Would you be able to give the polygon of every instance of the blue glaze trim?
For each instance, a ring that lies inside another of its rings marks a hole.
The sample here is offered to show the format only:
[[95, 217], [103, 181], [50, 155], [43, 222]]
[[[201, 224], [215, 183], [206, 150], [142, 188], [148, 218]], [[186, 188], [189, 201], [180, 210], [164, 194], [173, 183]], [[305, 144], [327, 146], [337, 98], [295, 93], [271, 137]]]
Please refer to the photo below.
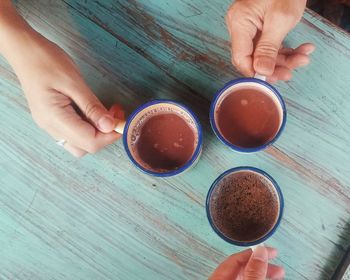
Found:
[[[287, 118], [286, 107], [282, 97], [278, 91], [273, 86], [266, 82], [255, 78], [240, 78], [231, 81], [225, 84], [223, 88], [218, 91], [215, 95], [214, 99], [211, 104], [210, 111], [210, 123], [212, 128], [214, 132], [221, 142], [228, 146], [232, 149], [239, 152], [247, 153], [256, 152], [264, 149], [273, 144], [279, 137], [284, 129], [286, 122]], [[279, 101], [281, 105], [283, 114], [281, 127], [275, 137], [265, 144], [258, 147], [250, 148], [245, 148], [237, 146], [231, 143], [224, 138], [219, 131], [216, 125], [215, 120], [215, 108], [218, 101], [222, 94], [228, 89], [232, 86], [241, 83], [245, 82], [251, 82], [261, 84], [269, 89], [275, 94]]]
[[[230, 169], [221, 174], [213, 183], [210, 188], [207, 195], [206, 200], [206, 212], [209, 223], [214, 231], [223, 239], [228, 242], [235, 245], [240, 246], [252, 246], [257, 245], [263, 242], [272, 236], [278, 227], [282, 218], [284, 209], [284, 201], [282, 193], [280, 188], [276, 181], [267, 173], [260, 169], [253, 167], [245, 166], [241, 166], [243, 167], [238, 167]], [[219, 181], [221, 181], [225, 176], [238, 171], [252, 171], [258, 173], [262, 175], [272, 183], [276, 190], [279, 200], [279, 215], [275, 225], [266, 235], [259, 239], [251, 242], [242, 242], [230, 239], [223, 234], [215, 225], [212, 219], [210, 212], [210, 201], [212, 193], [215, 189]]]
[[[184, 105], [174, 101], [165, 99], [156, 99], [158, 100], [153, 100], [142, 105], [135, 110], [128, 118], [124, 129], [123, 138], [123, 143], [127, 154], [129, 158], [136, 167], [143, 172], [150, 175], [157, 177], [166, 177], [178, 175], [186, 170], [196, 163], [196, 161], [200, 155], [202, 147], [202, 128], [198, 118], [191, 109]], [[198, 132], [198, 143], [194, 153], [190, 160], [184, 165], [178, 169], [172, 171], [161, 173], [148, 170], [141, 166], [133, 157], [127, 144], [127, 138], [128, 132], [130, 125], [133, 120], [137, 115], [139, 113], [146, 108], [156, 104], [161, 104], [159, 103], [163, 103], [175, 105], [179, 107], [183, 110], [187, 112], [193, 119], [196, 125]]]

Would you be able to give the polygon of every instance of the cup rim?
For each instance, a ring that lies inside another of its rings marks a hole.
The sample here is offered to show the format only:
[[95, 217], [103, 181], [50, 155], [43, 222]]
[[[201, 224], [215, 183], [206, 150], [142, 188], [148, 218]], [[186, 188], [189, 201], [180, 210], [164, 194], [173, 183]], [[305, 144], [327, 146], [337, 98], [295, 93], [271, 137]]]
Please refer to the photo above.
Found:
[[[216, 234], [224, 240], [229, 243], [237, 246], [241, 246], [245, 247], [258, 245], [266, 240], [272, 236], [275, 232], [279, 226], [283, 215], [284, 209], [284, 200], [281, 189], [275, 180], [266, 172], [258, 168], [253, 167], [249, 166], [242, 166], [238, 167], [232, 168], [224, 172], [215, 179], [210, 188], [207, 194], [206, 201], [206, 212], [209, 223], [212, 228]], [[252, 241], [237, 241], [225, 236], [216, 226], [211, 216], [210, 209], [210, 201], [212, 193], [216, 187], [219, 181], [229, 174], [233, 173], [238, 171], [252, 171], [258, 173], [263, 176], [271, 182], [275, 189], [279, 199], [279, 212], [277, 220], [275, 224], [267, 234], [256, 240]]]
[[[129, 158], [132, 162], [138, 169], [144, 173], [157, 177], [165, 177], [174, 176], [179, 174], [183, 172], [193, 165], [196, 161], [200, 154], [202, 145], [202, 128], [198, 118], [191, 109], [184, 105], [178, 102], [172, 100], [166, 99], [155, 99], [145, 103], [141, 105], [137, 108], [132, 113], [127, 119], [123, 135], [123, 144], [126, 152]], [[137, 115], [140, 112], [146, 108], [156, 104], [160, 104], [161, 103], [165, 103], [175, 105], [179, 107], [186, 112], [192, 117], [195, 122], [198, 133], [198, 142], [195, 150], [190, 160], [185, 164], [178, 169], [162, 173], [157, 172], [149, 170], [140, 165], [134, 158], [131, 153], [127, 143], [127, 138], [130, 125], [132, 121]]]
[[[268, 83], [262, 80], [254, 78], [239, 78], [230, 81], [224, 85], [224, 87], [218, 90], [215, 95], [210, 107], [210, 123], [213, 130], [215, 134], [221, 142], [237, 152], [248, 153], [256, 152], [264, 149], [272, 145], [280, 136], [285, 127], [287, 116], [286, 107], [283, 99], [281, 95], [275, 87]], [[218, 101], [222, 94], [228, 89], [234, 85], [246, 82], [250, 82], [257, 83], [266, 87], [274, 93], [278, 100], [281, 106], [282, 110], [282, 122], [280, 127], [276, 135], [269, 141], [261, 146], [249, 148], [240, 147], [231, 143], [224, 138], [220, 132], [216, 124], [215, 117], [215, 108]]]

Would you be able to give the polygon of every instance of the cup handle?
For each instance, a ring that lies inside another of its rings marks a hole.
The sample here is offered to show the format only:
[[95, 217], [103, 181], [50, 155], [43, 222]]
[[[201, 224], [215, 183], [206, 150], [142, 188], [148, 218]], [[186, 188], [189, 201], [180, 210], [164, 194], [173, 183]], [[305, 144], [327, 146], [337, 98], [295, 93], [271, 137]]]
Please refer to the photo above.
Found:
[[265, 81], [266, 81], [266, 76], [261, 75], [257, 73], [254, 75], [254, 78], [259, 79]]
[[265, 244], [266, 243], [261, 242], [263, 243], [256, 244], [258, 245], [249, 246], [249, 248], [253, 251], [257, 248], [255, 247], [261, 246], [266, 247]]
[[118, 120], [117, 118], [116, 122], [117, 122], [115, 129], [114, 127], [114, 131], [120, 134], [123, 134], [124, 133], [124, 129], [126, 124], [126, 121], [124, 120]]

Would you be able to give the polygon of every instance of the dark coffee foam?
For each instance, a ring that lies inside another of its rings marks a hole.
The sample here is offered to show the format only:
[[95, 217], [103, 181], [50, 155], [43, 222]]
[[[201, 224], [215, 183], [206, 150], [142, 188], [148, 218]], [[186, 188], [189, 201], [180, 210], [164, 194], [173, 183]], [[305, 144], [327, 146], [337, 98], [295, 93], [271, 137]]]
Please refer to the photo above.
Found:
[[226, 140], [239, 147], [248, 148], [258, 147], [263, 145], [273, 139], [279, 131], [282, 117], [279, 108], [279, 104], [268, 94], [255, 88], [245, 88], [243, 89], [238, 89], [235, 91], [224, 96], [218, 105], [215, 118], [219, 130]]
[[145, 168], [151, 171], [162, 173], [178, 169], [187, 163], [193, 155], [198, 142], [198, 136], [195, 129], [195, 124], [186, 112], [172, 108], [159, 107], [148, 112], [139, 119], [132, 132], [132, 139], [131, 144], [133, 156], [138, 163]]
[[230, 174], [223, 178], [217, 185], [211, 195], [210, 202], [210, 212], [214, 225], [227, 237], [235, 241], [248, 242], [254, 241], [266, 235], [273, 227], [276, 223], [279, 213], [279, 200], [275, 189], [271, 182], [261, 175], [255, 172], [247, 171], [239, 171]]

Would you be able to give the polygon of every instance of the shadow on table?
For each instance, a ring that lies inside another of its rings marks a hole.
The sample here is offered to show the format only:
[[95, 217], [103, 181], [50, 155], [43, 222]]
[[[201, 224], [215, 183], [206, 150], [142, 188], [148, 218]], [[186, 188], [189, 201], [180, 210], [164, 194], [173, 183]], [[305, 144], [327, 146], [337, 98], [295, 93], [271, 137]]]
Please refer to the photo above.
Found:
[[324, 273], [322, 274], [320, 279], [329, 280], [332, 276], [341, 260], [347, 249], [350, 244], [350, 219], [346, 224], [344, 228], [344, 229], [339, 237], [339, 241], [338, 243], [334, 243], [335, 247], [332, 252], [328, 259], [327, 263], [323, 269]]

